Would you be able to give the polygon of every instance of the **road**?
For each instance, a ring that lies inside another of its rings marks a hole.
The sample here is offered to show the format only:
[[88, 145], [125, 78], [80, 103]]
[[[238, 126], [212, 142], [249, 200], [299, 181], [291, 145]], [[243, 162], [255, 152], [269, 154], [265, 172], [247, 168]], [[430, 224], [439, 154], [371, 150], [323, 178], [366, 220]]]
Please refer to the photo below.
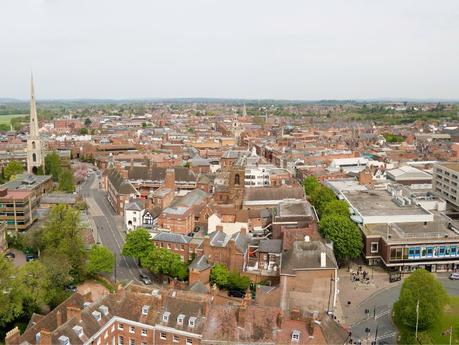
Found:
[[89, 216], [93, 219], [96, 230], [96, 242], [100, 242], [114, 253], [116, 258], [116, 263], [113, 275], [117, 281], [127, 281], [134, 280], [138, 281], [140, 270], [135, 260], [129, 257], [122, 256], [121, 253], [124, 242], [123, 223], [121, 216], [117, 216], [106, 198], [106, 192], [99, 190], [99, 183], [97, 175], [93, 173], [88, 176], [86, 182], [80, 187], [80, 192], [85, 199], [89, 207]]
[[[359, 306], [359, 312], [362, 316], [361, 320], [351, 326], [352, 335], [354, 340], [361, 340], [362, 344], [371, 343], [377, 336], [377, 343], [381, 344], [385, 343], [390, 344], [396, 343], [396, 329], [391, 319], [392, 310], [392, 306], [398, 299], [401, 287], [401, 283], [392, 287], [385, 289], [363, 301]], [[459, 281], [448, 280], [448, 273], [438, 273], [437, 277], [444, 287], [449, 295], [459, 295]]]

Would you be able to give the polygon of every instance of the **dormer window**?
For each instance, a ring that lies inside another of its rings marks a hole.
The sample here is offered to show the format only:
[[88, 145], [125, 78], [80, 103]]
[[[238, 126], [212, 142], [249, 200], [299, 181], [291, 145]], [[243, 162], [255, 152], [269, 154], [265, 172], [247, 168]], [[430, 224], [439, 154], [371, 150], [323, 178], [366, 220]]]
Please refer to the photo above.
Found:
[[150, 307], [151, 306], [145, 305], [142, 307], [142, 315], [147, 315]]
[[92, 314], [93, 317], [98, 321], [102, 320], [101, 319], [101, 313], [97, 311], [93, 311]]
[[194, 327], [196, 323], [197, 318], [195, 317], [190, 317], [188, 322], [188, 326], [190, 327]]
[[295, 342], [299, 342], [300, 338], [300, 331], [296, 330], [295, 329], [292, 333], [292, 335], [291, 340]]
[[99, 311], [105, 316], [107, 316], [109, 311], [108, 312], [108, 307], [104, 305], [100, 305], [102, 306], [99, 306]]
[[177, 318], [177, 325], [178, 325], [182, 326], [185, 318], [185, 315], [183, 314], [179, 314]]
[[164, 322], [168, 322], [169, 320], [170, 312], [164, 312], [162, 317], [162, 321]]
[[73, 330], [78, 337], [81, 337], [83, 334], [83, 328], [80, 326], [77, 325], [73, 327]]

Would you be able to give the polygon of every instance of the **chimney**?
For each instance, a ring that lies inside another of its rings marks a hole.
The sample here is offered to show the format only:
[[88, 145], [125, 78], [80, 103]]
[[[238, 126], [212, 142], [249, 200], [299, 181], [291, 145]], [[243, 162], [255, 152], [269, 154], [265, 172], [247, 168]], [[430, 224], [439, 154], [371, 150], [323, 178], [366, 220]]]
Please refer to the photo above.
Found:
[[240, 231], [240, 235], [244, 235], [244, 237], [247, 233], [246, 232], [246, 228], [245, 227], [241, 227]]
[[321, 252], [320, 257], [320, 266], [321, 268], [325, 268], [327, 264], [326, 263], [326, 254], [325, 252]]
[[216, 227], [216, 231], [220, 231], [223, 232], [223, 226], [221, 225], [217, 225]]
[[170, 189], [173, 190], [177, 189], [176, 188], [175, 183], [175, 169], [173, 168], [168, 168], [167, 170], [166, 168], [165, 179], [165, 186]]
[[0, 197], [5, 197], [8, 193], [8, 192], [7, 188], [1, 188], [0, 191]]
[[277, 317], [276, 324], [277, 322], [277, 327], [280, 329], [282, 329], [284, 317], [282, 311], [280, 312], [279, 313]]
[[52, 342], [52, 336], [51, 332], [46, 329], [41, 329], [40, 332], [40, 338], [38, 344], [39, 345], [53, 345]]
[[61, 326], [62, 322], [62, 317], [61, 312], [59, 309], [56, 313], [56, 322], [57, 328]]
[[246, 294], [239, 307], [237, 313], [237, 318], [238, 326], [240, 327], [244, 327], [245, 325], [246, 318], [247, 314], [248, 300], [250, 299], [249, 294]]
[[15, 328], [11, 330], [6, 333], [5, 342], [6, 345], [19, 345], [20, 335], [19, 328], [16, 326]]
[[81, 319], [81, 310], [79, 307], [73, 306], [68, 306], [66, 312], [67, 310], [67, 320], [69, 320], [73, 318], [76, 318], [79, 322]]

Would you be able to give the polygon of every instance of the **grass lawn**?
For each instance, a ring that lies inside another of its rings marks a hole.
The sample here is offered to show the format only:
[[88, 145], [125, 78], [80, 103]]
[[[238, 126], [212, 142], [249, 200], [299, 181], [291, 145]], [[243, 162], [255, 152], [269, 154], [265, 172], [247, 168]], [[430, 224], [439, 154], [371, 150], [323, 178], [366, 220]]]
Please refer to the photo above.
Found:
[[[423, 332], [419, 332], [418, 336], [421, 344], [449, 344], [449, 336], [445, 333], [452, 325], [453, 331], [452, 344], [459, 344], [459, 296], [449, 296], [448, 304], [446, 305], [444, 314], [436, 325], [430, 330]], [[401, 343], [414, 343], [414, 332], [403, 327], [399, 327], [401, 338]]]
[[8, 115], [0, 115], [0, 124], [5, 124], [10, 125], [10, 122], [12, 118], [20, 117], [25, 116], [29, 116], [26, 114], [10, 114]]

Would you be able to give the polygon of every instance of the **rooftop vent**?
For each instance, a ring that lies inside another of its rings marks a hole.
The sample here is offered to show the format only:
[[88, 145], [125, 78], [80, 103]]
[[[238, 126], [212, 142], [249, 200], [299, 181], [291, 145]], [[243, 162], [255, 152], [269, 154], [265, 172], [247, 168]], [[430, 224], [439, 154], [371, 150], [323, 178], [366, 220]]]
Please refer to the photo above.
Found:
[[83, 334], [83, 328], [81, 326], [77, 325], [73, 327], [73, 330], [78, 337], [81, 337]]
[[104, 305], [100, 305], [102, 306], [98, 306], [100, 307], [98, 308], [101, 313], [105, 316], [107, 316], [109, 312], [108, 307]]
[[101, 319], [101, 313], [97, 311], [93, 311], [92, 314], [93, 317], [98, 321], [102, 320]]
[[292, 334], [291, 339], [293, 342], [299, 342], [300, 338], [300, 336], [301, 332], [297, 330], [293, 330]]

